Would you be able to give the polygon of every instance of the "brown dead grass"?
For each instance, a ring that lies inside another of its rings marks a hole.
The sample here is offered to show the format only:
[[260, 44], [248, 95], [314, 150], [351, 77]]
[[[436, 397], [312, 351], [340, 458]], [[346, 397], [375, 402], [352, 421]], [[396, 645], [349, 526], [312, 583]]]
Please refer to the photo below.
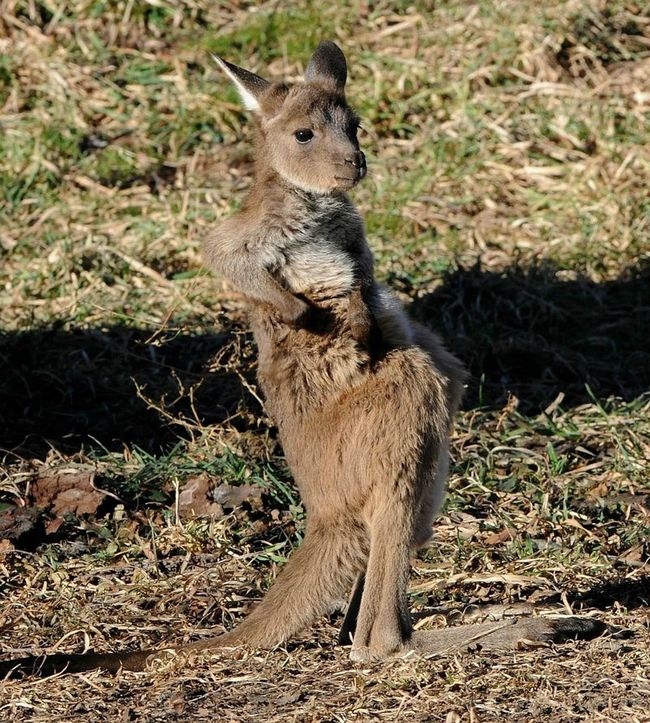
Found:
[[[301, 517], [274, 434], [255, 396], [254, 355], [239, 299], [201, 271], [200, 237], [242, 200], [252, 168], [244, 116], [206, 59], [209, 49], [267, 75], [296, 77], [321, 34], [337, 38], [351, 59], [350, 96], [362, 113], [372, 174], [354, 196], [365, 215], [380, 274], [405, 298], [416, 316], [440, 330], [474, 374], [454, 437], [454, 464], [447, 507], [436, 525], [435, 544], [413, 562], [412, 603], [420, 625], [454, 624], [462, 614], [481, 614], [494, 604], [535, 606], [538, 614], [577, 611], [633, 631], [633, 638], [495, 654], [478, 653], [372, 666], [353, 665], [334, 643], [339, 618], [335, 613], [284, 650], [165, 663], [144, 674], [92, 674], [0, 683], [0, 718], [9, 720], [284, 721], [647, 721], [649, 653], [649, 378], [650, 87], [650, 17], [640, 3], [358, 3], [320, 8], [311, 3], [96, 3], [80, 0], [54, 4], [0, 0], [0, 365], [1, 514], [27, 515], [9, 525], [0, 544], [0, 639], [4, 658], [42, 651], [115, 650], [196, 638], [233, 623], [257, 600], [300, 535]], [[180, 516], [178, 502], [183, 485], [206, 474], [215, 487], [245, 482], [261, 486], [262, 496], [209, 519]], [[54, 474], [80, 475], [108, 494], [94, 514], [62, 509], [35, 512], [32, 485]]]

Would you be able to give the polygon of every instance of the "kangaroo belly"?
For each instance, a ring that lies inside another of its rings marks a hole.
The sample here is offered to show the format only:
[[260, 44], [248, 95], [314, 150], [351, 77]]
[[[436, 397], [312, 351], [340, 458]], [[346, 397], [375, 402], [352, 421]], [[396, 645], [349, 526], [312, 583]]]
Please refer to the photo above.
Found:
[[393, 349], [376, 365], [368, 365], [368, 354], [341, 333], [318, 340], [301, 331], [292, 331], [282, 338], [269, 339], [268, 350], [261, 343], [259, 377], [265, 393], [267, 409], [278, 426], [283, 449], [306, 506], [319, 505], [320, 490], [326, 490], [331, 510], [342, 504], [347, 509], [365, 507], [372, 484], [397, 482], [401, 477], [426, 483], [435, 475], [438, 451], [449, 430], [449, 410], [446, 401], [447, 378], [436, 368], [428, 354], [416, 346]]
[[328, 330], [293, 329], [262, 314], [253, 317], [252, 324], [259, 352], [258, 378], [265, 397], [267, 410], [281, 430], [294, 421], [299, 424], [308, 415], [317, 412], [336, 400], [344, 391], [352, 388], [361, 382], [369, 362], [368, 353], [359, 347], [353, 338], [347, 322], [346, 310], [335, 306], [322, 310], [324, 324]]

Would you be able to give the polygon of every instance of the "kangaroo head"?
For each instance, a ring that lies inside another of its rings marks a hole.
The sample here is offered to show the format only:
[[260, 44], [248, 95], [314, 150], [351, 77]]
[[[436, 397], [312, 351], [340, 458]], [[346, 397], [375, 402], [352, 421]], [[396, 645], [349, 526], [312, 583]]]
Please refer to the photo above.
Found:
[[284, 83], [271, 83], [256, 75], [213, 55], [215, 60], [232, 80], [245, 107], [253, 112], [259, 126], [258, 157], [287, 182], [305, 191], [328, 194], [334, 191], [350, 189], [366, 175], [366, 161], [357, 141], [358, 117], [346, 102], [345, 91], [347, 68], [345, 56], [334, 42], [325, 41], [320, 43], [310, 60], [305, 72], [304, 82], [291, 85]]

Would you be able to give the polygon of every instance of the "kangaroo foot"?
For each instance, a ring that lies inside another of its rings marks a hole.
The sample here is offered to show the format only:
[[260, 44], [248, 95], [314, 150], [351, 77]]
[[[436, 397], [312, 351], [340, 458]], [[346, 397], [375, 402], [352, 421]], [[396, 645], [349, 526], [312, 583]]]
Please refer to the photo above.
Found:
[[604, 622], [590, 618], [570, 616], [558, 618], [537, 617], [509, 619], [428, 631], [414, 631], [411, 641], [411, 649], [422, 655], [439, 654], [466, 649], [487, 650], [512, 650], [526, 644], [536, 644], [561, 643], [574, 639], [592, 640], [610, 629]]

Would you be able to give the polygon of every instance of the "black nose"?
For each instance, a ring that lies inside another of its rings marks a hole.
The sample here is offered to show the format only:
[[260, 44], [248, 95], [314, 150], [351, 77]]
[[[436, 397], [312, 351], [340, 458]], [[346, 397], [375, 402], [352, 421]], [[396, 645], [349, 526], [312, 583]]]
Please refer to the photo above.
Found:
[[364, 176], [366, 172], [366, 162], [365, 155], [360, 151], [356, 151], [350, 158], [346, 158], [346, 162], [351, 164], [355, 168], [358, 170], [360, 178]]

